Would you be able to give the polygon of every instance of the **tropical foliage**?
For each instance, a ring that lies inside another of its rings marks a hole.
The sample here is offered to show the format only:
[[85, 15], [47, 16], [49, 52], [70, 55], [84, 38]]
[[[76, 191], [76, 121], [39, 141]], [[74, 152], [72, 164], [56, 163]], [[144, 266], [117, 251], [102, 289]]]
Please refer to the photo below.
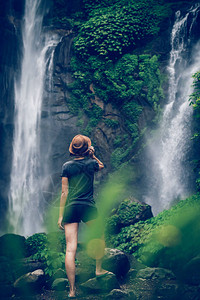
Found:
[[193, 75], [193, 92], [190, 96], [190, 100], [189, 98], [190, 103], [193, 107], [194, 111], [193, 115], [194, 115], [193, 129], [194, 131], [193, 137], [194, 145], [194, 150], [197, 149], [194, 152], [193, 158], [194, 170], [197, 175], [196, 183], [197, 185], [197, 189], [200, 190], [200, 159], [199, 152], [200, 132], [200, 72], [198, 72]]
[[88, 13], [88, 19], [81, 27], [79, 34], [75, 40], [75, 49], [78, 55], [84, 58], [86, 58], [91, 55], [98, 55], [107, 59], [117, 59], [123, 54], [129, 52], [139, 45], [145, 38], [158, 34], [160, 27], [159, 27], [161, 20], [168, 16], [168, 11], [165, 6], [161, 5], [158, 1], [153, 0], [147, 1], [143, 0], [137, 1], [123, 1], [107, 1], [93, 1], [95, 2], [85, 1], [85, 6]]
[[31, 236], [27, 238], [26, 243], [27, 253], [32, 256], [33, 259], [42, 261], [45, 265], [45, 274], [50, 277], [53, 277], [56, 272], [59, 268], [65, 270], [65, 239], [64, 234], [58, 233], [53, 233], [48, 234], [42, 233], [38, 233]]
[[[192, 258], [199, 254], [200, 241], [198, 237], [199, 235], [200, 221], [199, 217], [200, 209], [200, 193], [185, 200], [181, 201], [168, 210], [165, 210], [154, 217], [145, 221], [139, 221], [138, 223], [122, 228], [118, 234], [111, 230], [108, 236], [108, 241], [110, 245], [119, 248], [119, 249], [132, 254], [137, 257], [140, 261], [149, 266], [156, 266], [168, 268], [178, 271], [181, 269], [182, 265], [186, 264]], [[113, 215], [107, 222], [107, 228], [114, 228], [110, 225], [116, 226], [119, 216]]]

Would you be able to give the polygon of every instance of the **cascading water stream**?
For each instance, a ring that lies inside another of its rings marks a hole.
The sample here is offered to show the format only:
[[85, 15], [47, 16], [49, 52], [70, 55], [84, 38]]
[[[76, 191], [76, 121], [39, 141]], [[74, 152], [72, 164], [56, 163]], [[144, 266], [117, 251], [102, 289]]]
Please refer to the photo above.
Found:
[[[189, 105], [189, 97], [192, 92], [192, 75], [199, 70], [200, 62], [200, 42], [194, 46], [190, 58], [188, 55], [188, 50], [191, 46], [190, 44], [192, 32], [199, 10], [199, 5], [190, 10], [183, 18], [179, 10], [176, 14], [176, 19], [172, 30], [171, 39], [171, 46], [170, 59], [168, 67], [169, 77], [168, 103], [164, 110], [160, 126], [155, 138], [149, 144], [147, 151], [148, 158], [151, 166], [150, 173], [148, 176], [148, 192], [143, 199], [152, 206], [154, 213], [157, 213], [170, 206], [173, 202], [179, 199], [184, 198], [189, 195], [192, 174], [188, 160], [188, 156], [191, 146], [191, 129], [192, 109]], [[189, 18], [193, 20], [189, 24]]]
[[11, 231], [27, 235], [34, 233], [42, 230], [43, 212], [43, 208], [41, 204], [40, 187], [43, 179], [40, 143], [40, 127], [43, 93], [46, 76], [51, 77], [48, 73], [52, 71], [52, 54], [58, 41], [58, 37], [53, 35], [47, 35], [42, 32], [42, 25], [44, 13], [41, 8], [41, 0], [26, 0], [23, 33], [23, 41], [24, 51], [23, 55], [20, 79], [15, 81], [15, 123], [13, 147], [13, 156], [11, 176], [9, 202], [9, 212], [8, 217]]

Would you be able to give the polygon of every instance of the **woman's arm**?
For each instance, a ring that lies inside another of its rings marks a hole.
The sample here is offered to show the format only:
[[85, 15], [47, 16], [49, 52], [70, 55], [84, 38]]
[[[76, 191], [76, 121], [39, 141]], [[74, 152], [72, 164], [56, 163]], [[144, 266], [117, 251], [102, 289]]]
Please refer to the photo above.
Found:
[[68, 191], [68, 178], [66, 177], [62, 177], [62, 191], [60, 201], [60, 205], [59, 214], [58, 225], [60, 229], [64, 229], [64, 227], [62, 225], [63, 216], [65, 204], [67, 199]]
[[96, 160], [98, 162], [99, 166], [99, 170], [103, 169], [104, 168], [104, 164], [93, 154], [92, 158]]

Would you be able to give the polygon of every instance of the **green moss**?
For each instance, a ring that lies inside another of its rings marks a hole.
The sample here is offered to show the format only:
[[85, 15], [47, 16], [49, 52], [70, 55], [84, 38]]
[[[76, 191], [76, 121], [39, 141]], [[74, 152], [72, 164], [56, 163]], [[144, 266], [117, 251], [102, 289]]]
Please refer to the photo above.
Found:
[[119, 126], [119, 122], [116, 120], [110, 119], [106, 118], [108, 119], [104, 119], [104, 122], [106, 125], [107, 126], [114, 129], [118, 127]]
[[119, 233], [119, 226], [118, 228], [119, 222], [119, 216], [116, 214], [113, 215], [109, 218], [108, 219], [106, 225], [106, 231], [110, 233], [108, 234], [114, 234]]
[[118, 135], [114, 138], [116, 139], [113, 141], [114, 146], [116, 147], [121, 145], [123, 138], [124, 137]]
[[139, 203], [132, 201], [129, 199], [125, 199], [120, 205], [117, 212], [120, 220], [122, 222], [125, 224], [127, 224], [137, 216], [143, 210], [143, 206]]
[[194, 111], [193, 112], [193, 138], [194, 148], [198, 149], [194, 152], [193, 157], [193, 161], [194, 171], [196, 175], [196, 186], [198, 191], [200, 191], [200, 157], [199, 152], [200, 132], [200, 72], [198, 72], [193, 75], [193, 93], [190, 95], [189, 104], [192, 105]]
[[115, 149], [112, 153], [111, 158], [111, 164], [114, 169], [118, 169], [120, 166], [123, 160], [128, 156], [130, 148], [126, 148], [126, 144], [124, 147], [119, 147]]

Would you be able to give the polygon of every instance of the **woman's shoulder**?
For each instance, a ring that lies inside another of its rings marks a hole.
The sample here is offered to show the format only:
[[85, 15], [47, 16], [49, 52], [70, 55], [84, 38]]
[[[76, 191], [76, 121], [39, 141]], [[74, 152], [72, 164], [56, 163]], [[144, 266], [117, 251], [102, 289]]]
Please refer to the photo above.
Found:
[[66, 168], [74, 163], [74, 161], [72, 160], [68, 160], [70, 161], [65, 162], [62, 167], [62, 168]]
[[89, 159], [88, 157], [85, 161], [86, 166], [90, 169], [94, 170], [95, 171], [99, 170], [99, 166], [98, 162], [94, 159], [89, 157]]

